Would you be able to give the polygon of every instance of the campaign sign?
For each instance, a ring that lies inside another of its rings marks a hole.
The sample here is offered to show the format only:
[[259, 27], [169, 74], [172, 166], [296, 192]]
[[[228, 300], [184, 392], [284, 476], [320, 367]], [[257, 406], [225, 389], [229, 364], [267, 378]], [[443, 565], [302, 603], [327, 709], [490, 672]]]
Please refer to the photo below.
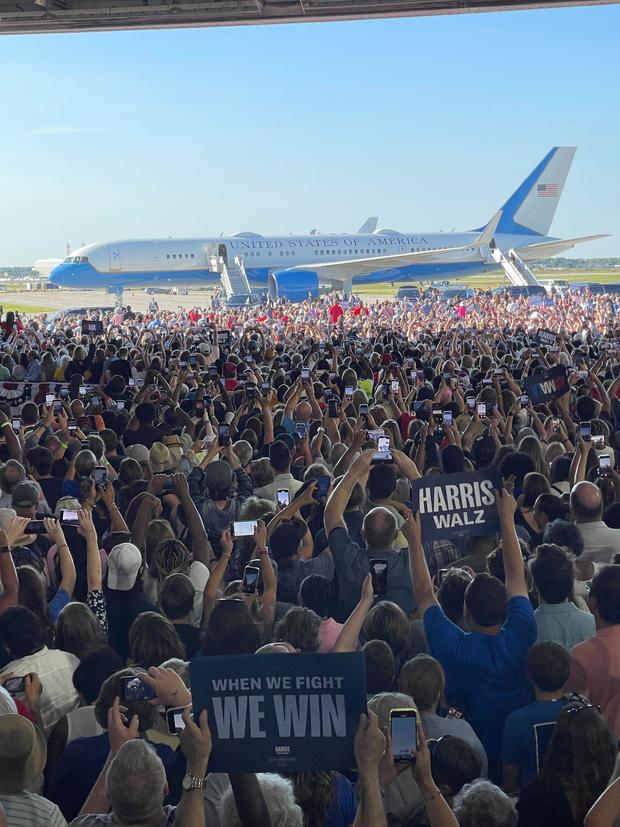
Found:
[[494, 491], [499, 489], [501, 483], [499, 474], [495, 471], [488, 469], [482, 471], [426, 477], [411, 482], [413, 508], [420, 514], [423, 542], [451, 539], [457, 536], [471, 536], [493, 534], [499, 530], [499, 522]]
[[361, 713], [366, 711], [366, 681], [364, 655], [359, 652], [339, 654], [279, 654], [197, 657], [190, 662], [191, 689], [194, 713], [197, 718], [202, 709], [207, 708], [213, 744], [209, 765], [209, 772], [278, 772], [344, 770], [355, 766], [353, 742]]
[[564, 395], [569, 390], [567, 370], [563, 365], [556, 365], [551, 368], [528, 377], [524, 380], [525, 391], [534, 405], [544, 403]]
[[552, 346], [556, 345], [557, 339], [557, 333], [547, 329], [539, 329], [535, 337], [534, 336], [535, 340], [538, 345], [547, 346]]
[[230, 330], [217, 330], [217, 344], [221, 347], [226, 348], [230, 347], [230, 345], [232, 338]]

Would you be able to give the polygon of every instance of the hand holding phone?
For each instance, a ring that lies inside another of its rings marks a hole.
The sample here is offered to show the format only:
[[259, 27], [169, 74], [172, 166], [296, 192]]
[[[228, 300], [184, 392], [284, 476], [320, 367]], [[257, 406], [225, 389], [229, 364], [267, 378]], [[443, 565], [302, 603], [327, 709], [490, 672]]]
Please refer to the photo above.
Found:
[[395, 762], [411, 762], [418, 748], [417, 737], [417, 717], [416, 710], [412, 708], [404, 708], [400, 709], [393, 709], [390, 713], [390, 727], [392, 754]]

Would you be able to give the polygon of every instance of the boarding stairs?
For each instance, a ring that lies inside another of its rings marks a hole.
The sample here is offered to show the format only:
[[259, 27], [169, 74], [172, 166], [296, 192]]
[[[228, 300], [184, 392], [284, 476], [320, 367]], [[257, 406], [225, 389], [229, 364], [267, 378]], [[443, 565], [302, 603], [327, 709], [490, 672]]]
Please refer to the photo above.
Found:
[[242, 259], [241, 257], [235, 257], [234, 262], [226, 262], [222, 256], [212, 256], [211, 263], [213, 269], [220, 273], [220, 280], [227, 300], [232, 298], [239, 299], [244, 297], [251, 298], [252, 292]]
[[506, 276], [513, 286], [528, 286], [533, 285], [540, 286], [539, 282], [533, 273], [519, 256], [514, 249], [510, 249], [507, 257], [499, 248], [491, 247], [490, 252], [492, 258], [503, 270]]

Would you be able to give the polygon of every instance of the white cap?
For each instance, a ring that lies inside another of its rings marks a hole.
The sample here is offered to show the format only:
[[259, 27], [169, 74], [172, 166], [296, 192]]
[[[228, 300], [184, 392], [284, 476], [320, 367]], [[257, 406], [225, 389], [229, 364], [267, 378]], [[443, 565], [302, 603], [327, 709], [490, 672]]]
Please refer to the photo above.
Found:
[[107, 564], [108, 578], [108, 588], [122, 591], [128, 591], [132, 589], [135, 584], [138, 573], [142, 565], [142, 557], [138, 548], [133, 543], [125, 542], [117, 545], [113, 547], [108, 558]]

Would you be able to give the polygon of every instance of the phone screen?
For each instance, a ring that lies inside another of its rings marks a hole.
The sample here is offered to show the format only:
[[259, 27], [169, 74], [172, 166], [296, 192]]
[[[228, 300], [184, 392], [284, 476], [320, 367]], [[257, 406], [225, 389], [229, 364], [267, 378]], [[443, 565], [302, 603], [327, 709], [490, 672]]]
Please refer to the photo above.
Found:
[[384, 560], [371, 559], [370, 564], [370, 572], [372, 577], [373, 591], [375, 595], [385, 595], [387, 592], [387, 583], [388, 563]]
[[117, 400], [117, 404], [116, 402], [117, 408], [119, 410], [124, 410], [125, 406], [125, 404], [124, 400]]
[[6, 690], [9, 694], [14, 695], [25, 691], [25, 677], [11, 677], [6, 679], [2, 685]]
[[317, 486], [314, 493], [314, 499], [318, 501], [324, 499], [327, 495], [331, 481], [329, 476], [325, 475], [319, 477], [317, 482]]
[[453, 422], [453, 415], [451, 411], [447, 410], [443, 412], [443, 421], [446, 425], [451, 426]]
[[611, 463], [611, 456], [608, 454], [601, 454], [598, 459], [599, 461], [599, 470], [602, 476], [610, 476], [612, 468]]
[[336, 399], [330, 399], [328, 402], [328, 414], [329, 418], [338, 418], [338, 407]]
[[120, 698], [123, 701], [127, 701], [150, 700], [156, 697], [155, 691], [138, 677], [128, 676], [121, 677]]
[[487, 408], [486, 403], [478, 403], [477, 408], [478, 416], [481, 417], [486, 417], [487, 413]]
[[522, 394], [520, 399], [522, 408], [527, 408], [529, 404], [529, 396], [526, 394]]
[[166, 711], [166, 715], [169, 734], [179, 734], [185, 727], [185, 723], [183, 719], [184, 707], [177, 707], [175, 708], [170, 708]]
[[255, 527], [257, 526], [257, 520], [250, 520], [248, 521], [236, 521], [232, 523], [232, 532], [234, 537], [253, 536]]
[[296, 434], [298, 439], [302, 440], [306, 438], [307, 434], [306, 430], [305, 423], [301, 422], [297, 422], [295, 425]]
[[399, 380], [392, 380], [391, 383], [391, 387], [392, 393], [396, 393], [399, 391], [400, 385]]
[[229, 425], [220, 425], [218, 431], [218, 436], [219, 444], [223, 446], [229, 444], [230, 440], [230, 429]]
[[472, 412], [475, 410], [476, 402], [474, 397], [467, 397], [466, 400], [466, 406], [468, 411]]
[[301, 378], [303, 382], [305, 382], [309, 381], [310, 377], [310, 372], [309, 368], [302, 368], [301, 371]]
[[20, 430], [21, 426], [21, 419], [17, 418], [13, 418], [12, 421], [12, 427], [13, 431], [17, 433]]
[[277, 499], [278, 506], [281, 510], [286, 507], [290, 504], [290, 494], [288, 489], [279, 489], [277, 492]]
[[269, 382], [263, 382], [261, 385], [261, 392], [263, 396], [267, 396], [269, 394], [270, 388], [271, 387]]
[[24, 534], [40, 534], [45, 533], [45, 528], [42, 520], [30, 520], [27, 524], [24, 530]]
[[393, 756], [396, 761], [411, 761], [413, 753], [417, 752], [417, 744], [416, 713], [414, 709], [396, 709], [391, 711], [390, 716], [392, 751]]
[[242, 591], [247, 594], [255, 594], [257, 589], [258, 581], [260, 573], [260, 568], [249, 565], [245, 567], [242, 586]]
[[48, 405], [53, 404], [55, 400], [55, 396], [52, 392], [52, 394], [47, 393], [49, 394], [46, 394], [46, 404]]
[[107, 469], [103, 466], [95, 466], [93, 473], [93, 477], [96, 485], [103, 487], [107, 484]]
[[345, 399], [350, 400], [352, 400], [353, 396], [353, 387], [351, 386], [346, 386], [344, 391]]
[[79, 521], [78, 512], [71, 510], [61, 510], [60, 515], [60, 520], [61, 524], [68, 525], [78, 525]]
[[367, 403], [361, 403], [359, 407], [359, 415], [363, 417], [367, 417], [369, 408]]
[[584, 441], [589, 441], [591, 436], [591, 421], [580, 422], [580, 435]]

